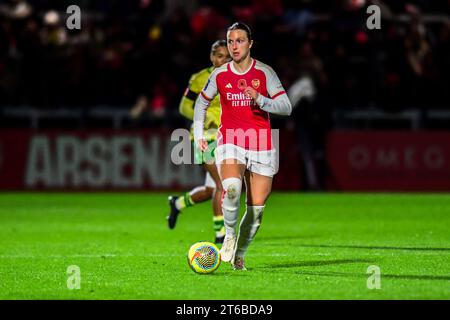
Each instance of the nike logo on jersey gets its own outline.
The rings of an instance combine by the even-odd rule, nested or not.
[[[232,87],[232,86],[229,82],[225,87],[229,89],[233,88]]]

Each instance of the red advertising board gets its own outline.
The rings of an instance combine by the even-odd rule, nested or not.
[[[154,130],[128,131],[106,130],[51,130],[39,131],[17,130],[0,130],[0,190],[143,190],[184,189],[204,184],[204,172],[200,165],[184,164],[180,159],[173,161],[178,155],[179,148],[173,147],[185,142],[184,156],[192,158],[192,150],[187,129],[183,131],[186,140],[182,142],[178,135],[172,138],[172,131]],[[280,170],[274,182],[274,188],[283,189],[298,189],[300,185],[299,165],[289,168],[286,164],[292,161],[300,163],[298,152],[291,148],[294,137],[288,133],[282,133],[284,143],[280,154],[285,154],[287,158],[281,157]]]
[[[450,191],[450,132],[422,132],[374,131],[370,132],[356,131],[336,131],[329,134],[326,148],[329,171],[329,187],[336,190],[367,191]]]

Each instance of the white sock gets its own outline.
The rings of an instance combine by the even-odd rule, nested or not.
[[[226,231],[226,236],[236,236],[236,225],[239,211],[241,190],[242,188],[242,180],[238,178],[233,177],[222,180],[222,182],[224,193],[222,201],[222,210],[224,218],[224,223]]]
[[[235,255],[239,257],[244,257],[249,245],[254,238],[261,224],[262,218],[263,213],[265,206],[247,206],[246,211],[241,221],[240,226],[239,235],[237,240],[237,244],[236,251]]]

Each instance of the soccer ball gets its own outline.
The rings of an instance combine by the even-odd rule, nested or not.
[[[188,263],[190,267],[194,272],[204,274],[211,273],[215,271],[219,266],[221,261],[221,257],[220,252],[217,246],[210,242],[197,242],[190,247],[187,258],[188,258]]]

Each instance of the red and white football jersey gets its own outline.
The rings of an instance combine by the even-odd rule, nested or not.
[[[285,94],[285,91],[278,77],[272,68],[265,64],[253,59],[251,66],[246,72],[242,73],[238,72],[234,67],[232,62],[227,63],[213,71],[201,94],[205,99],[210,101],[218,94],[220,95],[221,111],[221,125],[219,129],[217,141],[218,145],[225,144],[233,144],[244,148],[248,150],[272,150],[271,127],[269,113],[260,109],[256,103],[251,97],[247,97],[243,92],[246,87],[250,86],[257,90],[261,95],[273,99],[280,95]]]

